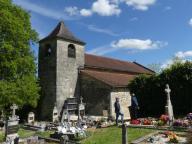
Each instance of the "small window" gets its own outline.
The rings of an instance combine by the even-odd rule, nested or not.
[[[73,44],[69,44],[68,47],[68,57],[75,58],[76,58],[76,50],[74,45]]]
[[[52,51],[51,46],[50,44],[47,44],[45,50],[45,56],[47,57],[51,56]]]

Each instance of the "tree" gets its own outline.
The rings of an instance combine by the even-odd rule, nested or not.
[[[40,90],[37,79],[36,74],[36,67],[34,54],[30,47],[32,43],[33,44],[38,40],[36,31],[31,28],[30,17],[29,13],[24,10],[20,7],[14,4],[13,4],[11,0],[0,0],[0,108],[5,109],[12,104],[15,103],[21,108],[25,105],[29,105],[35,107],[39,98],[39,90]]]
[[[168,67],[161,72],[160,74],[156,75],[149,76],[145,75],[141,75],[137,77],[131,82],[128,85],[131,92],[133,92],[138,96],[138,100],[140,104],[140,110],[144,117],[145,116],[154,116],[154,115],[158,116],[164,113],[165,111],[166,98],[166,94],[164,90],[167,83],[170,85],[171,91],[171,100],[173,105],[174,113],[178,115],[184,115],[192,111],[192,95],[191,97],[192,89],[192,62],[188,61],[184,62],[179,59],[175,59],[173,64]]]
[[[153,64],[148,64],[147,67],[152,70],[156,72],[156,73],[160,73],[162,71],[161,66],[161,64],[159,63],[151,63]]]

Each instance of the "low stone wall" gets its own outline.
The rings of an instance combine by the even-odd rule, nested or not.
[[[124,115],[124,119],[126,120],[131,118],[130,117],[129,107],[131,104],[131,96],[129,90],[125,88],[117,88],[113,90],[112,90],[110,94],[110,115],[114,117],[115,117],[115,110],[114,105],[116,98],[119,98],[120,106],[121,106],[121,110]]]

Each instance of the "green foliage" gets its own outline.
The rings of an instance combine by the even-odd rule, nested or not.
[[[0,133],[0,143],[4,141],[5,133],[1,132]]]
[[[24,10],[20,7],[13,4],[11,0],[0,0],[0,107],[5,109],[13,103],[19,104],[20,108],[24,105],[30,105],[34,107],[37,105],[37,101],[39,97],[38,91],[40,89],[37,82],[36,73],[36,67],[34,54],[31,49],[30,46],[38,41],[37,34],[31,27],[30,21],[30,17],[29,13]]]
[[[161,64],[159,63],[153,63],[146,66],[148,67],[148,68],[156,72],[156,73],[160,73],[162,71]]]
[[[191,95],[192,91],[192,63],[187,61],[184,64],[182,61],[176,60],[175,63],[168,68],[162,71],[160,74],[156,75],[149,76],[143,75],[139,76],[132,81],[129,85],[130,91],[136,93],[140,106],[141,113],[145,116],[159,116],[164,113],[165,110],[164,107],[166,103],[166,94],[164,90],[167,83],[169,84],[172,91],[171,92],[171,98],[174,110],[174,113],[178,115],[183,115],[191,111],[192,111],[192,99]]]
[[[35,131],[27,130],[20,128],[18,132],[19,137],[22,138],[27,138],[31,136],[34,136],[36,132]]]

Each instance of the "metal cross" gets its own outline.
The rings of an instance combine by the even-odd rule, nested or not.
[[[16,115],[16,109],[18,109],[18,106],[15,104],[14,104],[9,108],[13,110],[12,113],[12,117],[15,117]]]

